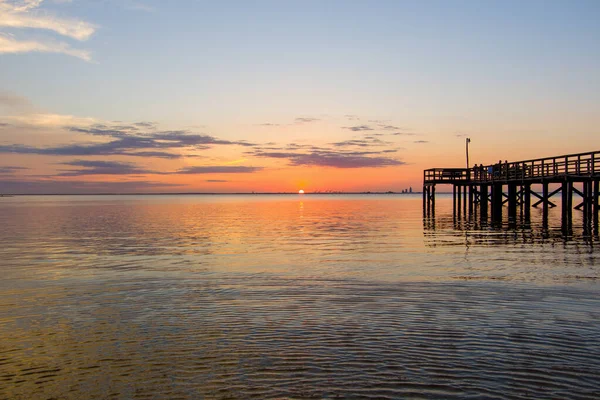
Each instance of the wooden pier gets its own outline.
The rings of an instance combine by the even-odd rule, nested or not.
[[[481,220],[487,222],[489,218],[493,224],[502,223],[504,205],[507,205],[508,220],[509,224],[516,223],[518,215],[528,221],[530,217],[531,207],[542,207],[543,223],[547,225],[548,210],[558,205],[551,200],[555,195],[561,194],[561,226],[566,229],[572,229],[572,210],[580,210],[583,214],[584,225],[593,225],[595,232],[598,232],[600,174],[600,151],[512,162],[501,162],[489,165],[482,165],[469,168],[432,168],[424,171],[423,203],[423,215],[430,216],[435,215],[435,201],[436,185],[452,185],[454,215],[459,217],[478,214]],[[582,199],[577,204],[573,203],[574,192]],[[531,185],[539,185],[541,193],[534,191]]]

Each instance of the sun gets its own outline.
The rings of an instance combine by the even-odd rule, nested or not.
[[[302,189],[301,189],[297,192],[300,194],[304,194],[304,190]]]

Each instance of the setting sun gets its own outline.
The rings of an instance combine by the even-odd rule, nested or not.
[[[300,189],[298,193],[300,194],[304,194],[304,190]]]

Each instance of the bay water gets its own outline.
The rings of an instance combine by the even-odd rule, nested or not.
[[[0,198],[0,399],[165,398],[427,398],[528,399],[533,398],[600,399],[600,265],[597,235],[583,228],[579,214],[574,211],[572,232],[560,229],[560,211],[550,211],[548,227],[542,224],[541,211],[533,210],[530,222],[492,227],[473,219],[452,217],[452,197],[438,195],[435,217],[423,217],[421,195],[150,195],[128,196],[21,196]]]

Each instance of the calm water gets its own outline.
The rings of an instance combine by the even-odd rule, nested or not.
[[[600,267],[597,237],[587,235],[576,212],[573,231],[566,236],[560,230],[559,214],[551,214],[548,230],[541,227],[541,216],[533,210],[531,226],[495,229],[452,218],[449,198],[438,197],[436,219],[423,219],[420,196],[274,196],[65,196],[0,198],[0,399],[156,398],[434,398],[515,399],[548,398],[596,399],[600,397]]]

